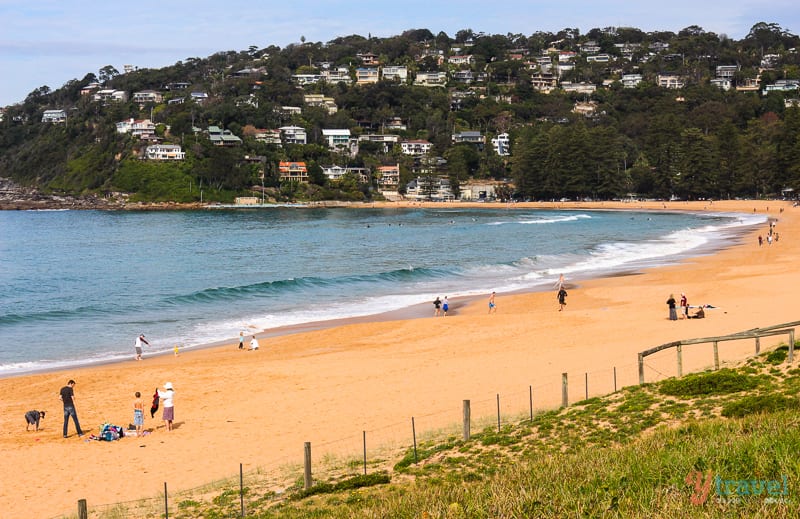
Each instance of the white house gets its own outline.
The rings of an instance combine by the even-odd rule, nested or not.
[[[183,152],[180,145],[164,144],[156,144],[146,147],[146,158],[149,160],[185,160],[185,152]]]
[[[621,80],[623,88],[635,88],[642,82],[643,78],[641,74],[623,74]]]
[[[94,101],[103,101],[126,102],[128,98],[127,92],[111,89],[103,89],[97,91],[93,96]]]
[[[398,81],[402,83],[406,82],[408,75],[408,70],[406,66],[387,66],[383,67],[381,71],[383,79],[393,81]]]
[[[150,102],[153,103],[161,103],[163,100],[163,96],[161,93],[154,90],[143,90],[145,91],[133,92],[133,102],[142,104]]]
[[[322,135],[328,147],[333,151],[350,150],[351,134],[349,129],[322,129]]]
[[[684,87],[685,83],[683,79],[679,76],[674,74],[660,74],[657,78],[657,82],[659,87],[670,89],[679,89]]]
[[[432,147],[432,143],[428,141],[424,140],[409,140],[401,142],[401,148],[403,153],[408,155],[419,156],[425,155],[429,153]]]
[[[414,84],[421,86],[445,86],[447,80],[447,76],[445,72],[418,72],[415,79]]]
[[[370,84],[379,82],[380,77],[380,73],[378,68],[367,67],[363,68],[356,68],[356,82],[361,85],[366,84]]]
[[[510,139],[508,133],[501,133],[495,138],[491,140],[492,145],[496,153],[500,156],[510,156]]]
[[[62,109],[53,109],[49,110],[45,110],[43,113],[41,122],[54,123],[61,123],[66,122],[67,118],[66,112]]]
[[[296,126],[285,126],[279,128],[284,144],[307,144],[307,134],[304,128]]]
[[[150,119],[138,120],[131,118],[116,123],[116,128],[117,132],[122,134],[129,133],[134,136],[145,139],[155,136],[155,125]]]

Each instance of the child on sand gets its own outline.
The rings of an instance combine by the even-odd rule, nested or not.
[[[143,403],[141,399],[141,393],[137,391],[135,394],[135,400],[133,405],[134,411],[134,418],[133,422],[135,426],[136,430],[137,436],[141,436],[142,434],[144,415],[144,410]]]

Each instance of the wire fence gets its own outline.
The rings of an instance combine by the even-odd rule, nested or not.
[[[313,481],[325,481],[389,469],[411,449],[422,442],[464,437],[466,427],[472,432],[500,428],[533,418],[537,414],[592,398],[609,395],[626,387],[640,384],[640,369],[650,382],[678,376],[674,355],[665,350],[652,355],[640,366],[638,361],[597,370],[570,371],[555,379],[500,393],[483,393],[480,398],[466,400],[447,409],[427,409],[422,413],[373,428],[357,428],[349,436],[312,443],[298,444],[297,455],[287,455],[274,458],[268,466],[245,471],[231,467],[232,476],[189,489],[172,490],[166,481],[157,496],[135,500],[88,507],[84,499],[78,502],[77,511],[57,515],[51,519],[111,519],[135,517],[191,517],[193,507],[200,509],[210,502],[226,508],[230,513],[219,517],[246,517],[248,506],[256,502],[284,499],[287,490],[308,487],[309,481],[303,476],[309,471]],[[684,349],[683,364],[685,372],[702,370],[714,365],[708,351],[700,347]],[[752,339],[731,342],[719,359],[722,363],[732,363],[753,356]],[[762,350],[777,346],[779,339],[760,343]],[[465,426],[465,405],[469,406],[469,425]],[[248,491],[255,488],[259,489],[258,495]],[[310,459],[314,460],[312,472]]]

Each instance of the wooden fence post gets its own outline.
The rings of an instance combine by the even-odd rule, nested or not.
[[[500,402],[500,398],[499,394],[496,395],[497,401],[497,413],[498,433],[499,433],[501,429],[501,423]]]
[[[613,369],[614,387],[614,392],[617,392],[617,377],[616,368],[615,365]]]
[[[642,353],[638,353],[638,363],[639,379],[639,383],[640,385],[644,384],[644,363],[643,358],[644,358]]]
[[[568,407],[568,373],[562,373],[562,407]]]
[[[366,477],[367,473],[367,457],[366,436],[366,431],[363,431],[363,460],[364,474]]]
[[[678,377],[682,377],[682,345],[683,344],[679,343],[676,348],[677,350],[677,373]]]
[[[164,492],[165,512],[165,519],[168,519],[169,517],[168,499],[167,482],[164,482]]]
[[[469,441],[470,437],[470,400],[463,400],[463,435],[464,441]]]
[[[788,357],[788,361],[791,365],[793,362],[795,339],[794,329],[789,330],[789,344]]]
[[[588,394],[588,372],[585,372],[585,398],[587,401],[589,397]]]
[[[244,499],[243,484],[243,465],[244,464],[240,463],[240,497],[241,513],[241,517],[245,517]]]
[[[530,420],[533,421],[533,395],[532,386],[529,386],[529,394],[530,414]]]
[[[313,483],[312,479],[311,464],[311,442],[304,442],[304,489],[310,489]]]
[[[719,358],[718,345],[718,341],[713,341],[714,366],[714,370],[719,370]]]
[[[86,499],[81,499],[79,500],[78,501],[78,519],[88,519],[88,512],[87,503]]]
[[[415,423],[414,417],[412,417],[412,432],[413,440],[414,458],[414,462],[416,465],[418,461],[417,452],[417,444],[416,440]]]
[[[756,335],[755,338],[755,353],[757,356],[760,352],[760,336]]]

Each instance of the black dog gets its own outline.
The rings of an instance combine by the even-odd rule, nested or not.
[[[25,413],[26,424],[26,431],[28,431],[31,425],[35,425],[35,430],[38,431],[39,427],[40,420],[44,420],[46,412],[44,411],[32,410]]]

